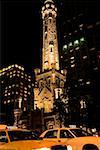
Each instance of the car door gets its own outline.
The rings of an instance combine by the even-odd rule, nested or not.
[[[50,140],[57,141],[58,137],[58,130],[51,130],[49,131],[45,134],[43,139],[45,140],[49,140],[52,141]]]

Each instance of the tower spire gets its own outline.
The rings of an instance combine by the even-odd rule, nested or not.
[[[43,26],[43,41],[42,58],[42,71],[44,72],[46,70],[50,70],[54,68],[54,69],[59,70],[59,62],[58,45],[57,33],[56,24],[57,8],[55,6],[53,0],[45,0],[44,5],[42,8],[42,12]]]

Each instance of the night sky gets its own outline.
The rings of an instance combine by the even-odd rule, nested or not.
[[[2,20],[1,27],[1,44],[2,42],[1,49],[1,67],[4,67],[8,65],[13,64],[15,63],[24,65],[25,67],[29,69],[37,67],[41,66],[40,65],[42,42],[42,24],[41,13],[41,9],[43,2],[43,0],[4,0],[2,1],[1,22]],[[94,15],[94,14],[98,16],[99,14],[98,4],[97,4],[96,0],[56,0],[56,4],[58,9],[58,21],[59,19],[61,24],[61,19],[65,17],[69,19],[70,18],[76,16],[80,13],[85,13]]]

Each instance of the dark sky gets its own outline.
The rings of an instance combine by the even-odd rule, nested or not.
[[[2,8],[1,19],[1,32],[2,30],[1,39],[1,44],[2,42],[1,49],[1,67],[4,67],[11,64],[16,63],[20,64],[25,65],[25,67],[30,69],[33,67],[38,67],[40,63],[40,59],[42,44],[42,30],[41,9],[43,2],[43,0],[3,0],[1,4]],[[96,0],[56,0],[56,2],[58,9],[58,16],[59,20],[64,17],[69,18],[76,15],[80,13],[89,13],[98,15],[99,11],[98,12],[97,5],[98,7]]]

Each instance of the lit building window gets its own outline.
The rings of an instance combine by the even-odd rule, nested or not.
[[[16,69],[18,66],[16,63],[15,65]]]
[[[72,42],[70,42],[68,46],[70,46],[68,47],[72,46]]]
[[[74,59],[74,56],[70,58],[71,60]]]
[[[70,52],[73,52],[73,49],[71,49]]]
[[[69,33],[70,36],[72,33]]]
[[[24,98],[25,102],[27,99],[28,98]]]
[[[79,50],[79,47],[76,47],[75,50]]]
[[[4,101],[4,104],[6,104],[6,101]]]
[[[49,4],[46,4],[46,8],[50,7],[49,6]]]
[[[31,81],[29,78],[28,81]]]
[[[90,84],[90,81],[87,81],[86,84]]]
[[[20,66],[17,68],[21,69],[23,67]]]
[[[18,94],[18,92],[15,93]]]
[[[82,79],[77,80],[80,82],[81,82],[84,80]]]
[[[28,97],[26,96],[28,95],[24,94],[25,97]]]
[[[23,72],[24,70],[24,68],[22,67]]]
[[[72,60],[71,63],[74,63],[74,60]]]
[[[5,90],[5,93],[7,93],[7,90]]]
[[[80,24],[79,27],[82,28],[83,26],[83,24]]]
[[[98,70],[98,67],[94,67],[96,68],[93,68],[93,70]]]
[[[31,76],[28,77],[31,79]]]
[[[27,77],[27,74],[25,74],[25,77]]]
[[[32,86],[28,85],[29,88],[32,88],[30,87]]]
[[[95,47],[93,47],[89,50],[91,51],[95,50]]]
[[[12,91],[12,94],[14,94],[14,91]]]
[[[55,5],[51,4],[51,7],[54,8],[54,6]]]
[[[7,96],[7,94],[4,95]]]
[[[77,33],[77,30],[75,30],[74,33]]]
[[[24,94],[20,93],[21,96]]]
[[[86,59],[87,57],[88,56],[83,56],[83,59]]]
[[[28,92],[29,95],[32,93]]]
[[[9,103],[10,103],[10,100],[6,101]]]
[[[67,45],[64,45],[63,48],[63,50],[66,50],[67,49]]]
[[[76,45],[80,43],[78,42],[80,41],[76,40],[74,41],[74,45]]]
[[[10,66],[13,67],[14,67],[14,65]]]
[[[12,68],[10,67],[12,66],[8,66],[8,69]]]
[[[7,94],[10,95],[10,93]]]
[[[34,84],[31,85],[34,86]]]
[[[24,107],[24,111],[26,111],[26,107]]]
[[[100,21],[95,23],[97,24],[95,25],[100,25]]]
[[[80,42],[86,41],[85,40],[83,36],[81,39],[80,37]]]
[[[11,88],[11,86],[8,87]]]
[[[12,78],[12,75],[10,75],[10,78]]]
[[[71,67],[75,67],[75,64],[74,64],[72,65],[71,66]]]
[[[93,25],[90,25],[86,27],[89,29],[93,28]]]
[[[25,75],[23,74],[25,73],[21,72],[22,75]]]
[[[19,77],[19,74],[16,75]]]

